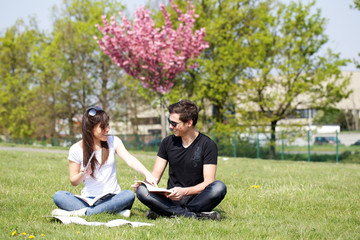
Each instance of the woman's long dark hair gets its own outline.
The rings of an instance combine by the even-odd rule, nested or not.
[[[96,108],[89,108],[84,114],[82,118],[82,129],[83,151],[83,162],[84,168],[88,162],[90,157],[94,151],[93,129],[99,122],[101,128],[104,129],[108,126],[109,122],[109,117],[106,112],[100,109],[100,108],[96,110],[96,114],[93,116],[89,115],[89,111]],[[92,171],[91,175],[94,179],[94,174],[96,165],[100,165],[100,167],[105,164],[108,158],[109,154],[109,149],[107,141],[101,141],[102,152],[101,165],[94,154],[93,158],[92,158],[90,166]]]

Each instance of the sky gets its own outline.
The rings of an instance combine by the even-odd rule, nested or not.
[[[360,19],[360,11],[349,8],[353,1],[354,0],[316,0],[315,8],[320,8],[322,17],[327,18],[327,23],[325,33],[330,37],[326,47],[331,49],[336,53],[340,53],[342,58],[356,59],[360,62],[360,58],[357,53],[360,53],[360,33],[359,29]],[[0,0],[0,36],[4,33],[6,29],[14,24],[17,19],[21,18],[26,21],[29,16],[36,16],[38,24],[41,29],[48,30],[51,28],[51,7],[54,5],[60,5],[63,0]],[[136,8],[149,2],[149,0],[121,0],[127,7],[129,14],[133,13]],[[342,69],[344,70],[353,71],[358,71],[353,64],[352,64]],[[154,4],[162,1],[156,0],[150,0]],[[310,0],[299,0],[307,4]],[[281,0],[282,2],[287,3],[292,0]]]

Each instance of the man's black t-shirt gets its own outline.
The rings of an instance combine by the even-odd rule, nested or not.
[[[182,145],[182,139],[173,135],[167,137],[162,141],[159,149],[158,156],[168,161],[169,165],[169,179],[167,185],[168,189],[175,187],[189,187],[194,186],[204,181],[203,174],[203,165],[208,164],[217,164],[217,147],[214,141],[200,132],[199,134],[189,147],[185,148]]]

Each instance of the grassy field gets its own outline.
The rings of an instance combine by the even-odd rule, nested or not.
[[[104,226],[94,227],[75,225],[64,225],[44,216],[49,214],[55,207],[51,196],[58,190],[63,190],[80,193],[82,186],[74,187],[69,184],[67,153],[54,152],[0,150],[0,239],[29,239],[30,235],[37,239],[202,239],[360,239],[360,164],[345,164],[281,161],[260,160],[236,158],[223,159],[219,157],[217,179],[224,181],[229,190],[224,200],[216,209],[223,217],[223,221],[203,221],[181,218],[162,218],[155,220],[149,220],[145,218],[146,207],[136,200],[129,221],[154,222],[155,226],[134,228],[127,226],[108,228]],[[122,189],[130,189],[135,173],[120,160],[117,163],[118,179]],[[149,169],[152,169],[156,153],[150,154],[134,153]],[[106,222],[118,218],[114,215],[103,214],[86,218],[86,220]],[[165,187],[165,181],[161,181],[160,186]],[[10,235],[15,231],[14,237]]]

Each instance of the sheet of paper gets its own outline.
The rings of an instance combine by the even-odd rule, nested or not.
[[[70,224],[74,224],[92,226],[99,226],[104,225],[108,227],[115,227],[125,225],[129,225],[133,227],[148,226],[152,226],[155,224],[140,222],[133,222],[123,219],[117,219],[107,222],[108,223],[102,222],[89,222],[84,219],[80,217],[57,216],[52,216],[52,217],[57,219],[66,225]]]

